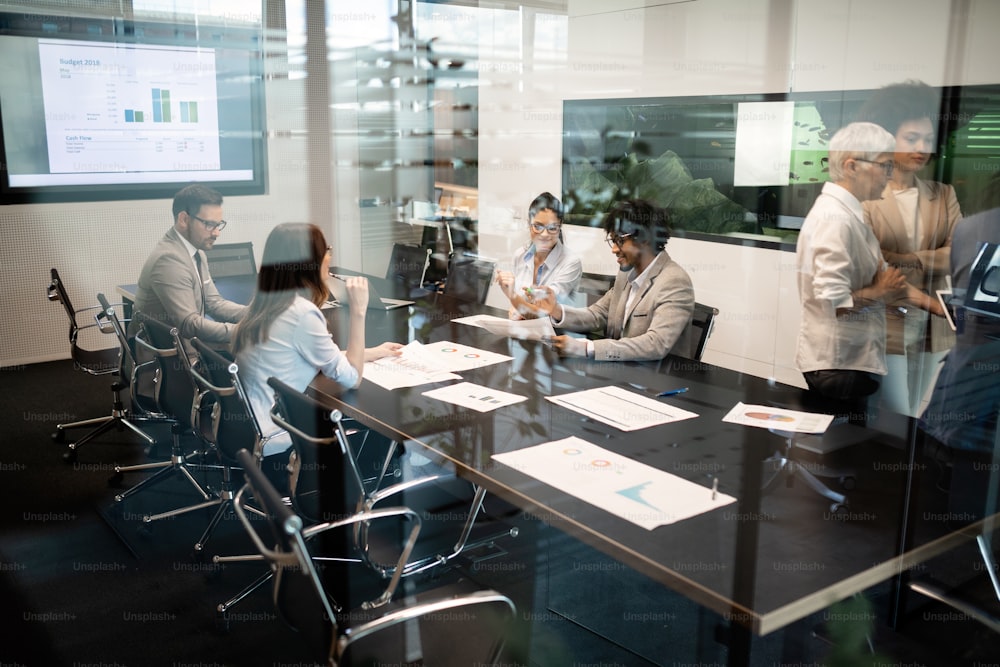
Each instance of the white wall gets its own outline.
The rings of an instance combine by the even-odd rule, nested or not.
[[[529,199],[545,188],[557,193],[561,190],[562,104],[564,100],[872,88],[914,77],[933,85],[992,83],[1000,50],[994,32],[1000,24],[1000,4],[989,0],[900,0],[821,2],[802,0],[706,0],[644,8],[639,0],[610,3],[568,0],[568,59],[562,63],[523,63],[518,69],[505,66],[502,47],[482,45],[481,54],[488,84],[480,87],[480,206],[495,214],[481,222],[481,247],[484,253],[505,258],[522,237],[504,211],[517,210],[522,218]],[[705,361],[802,386],[793,360],[800,311],[795,283],[795,253],[673,238],[667,251],[690,272],[698,300],[721,309],[717,327],[708,345]],[[585,255],[585,270],[614,272],[615,266],[598,230],[578,229],[567,235],[567,242]],[[489,160],[505,168],[490,169]],[[503,303],[493,292],[490,302]]]
[[[66,315],[60,305],[45,300],[51,266],[58,269],[77,309],[96,304],[96,294],[101,291],[116,302],[115,285],[135,282],[142,265],[154,245],[172,225],[171,199],[0,206],[0,306],[6,315],[0,319],[0,367],[69,358]],[[303,94],[302,81],[289,81],[283,70],[287,69],[283,43],[273,44],[265,65],[267,80],[265,88],[267,110],[269,191],[266,195],[225,198],[223,210],[229,224],[218,242],[253,241],[258,262],[267,234],[277,223],[309,220],[309,183],[305,176],[307,168]],[[19,6],[3,5],[3,11],[34,11],[29,2]],[[106,340],[100,346],[113,346],[114,340]],[[332,221],[324,225],[329,234]]]

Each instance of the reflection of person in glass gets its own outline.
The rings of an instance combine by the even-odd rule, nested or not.
[[[580,259],[568,250],[561,240],[561,229],[563,221],[563,209],[560,201],[550,193],[544,192],[536,197],[528,207],[528,229],[531,242],[515,251],[510,271],[497,271],[496,282],[512,304],[508,313],[511,319],[518,319],[535,317],[534,310],[526,305],[533,302],[540,290],[552,291],[559,303],[568,303],[577,289],[582,273],[582,264]]]
[[[918,178],[917,174],[927,165],[934,151],[936,126],[932,119],[938,116],[939,94],[922,82],[910,81],[878,89],[866,102],[859,113],[859,119],[876,123],[895,136],[896,146],[893,158],[894,170],[880,197],[863,203],[866,219],[879,241],[885,261],[900,269],[910,284],[931,295],[948,286],[950,246],[955,225],[962,217],[953,186]],[[916,407],[911,404],[922,396],[924,383],[919,377],[921,366],[933,367],[936,360],[918,358],[921,352],[944,352],[955,342],[946,320],[933,318],[928,321],[925,311],[909,309],[901,302],[887,304],[887,355],[906,355],[907,360],[899,359],[900,372],[905,362],[908,368],[907,399],[889,401],[890,406],[910,412]],[[896,364],[891,356],[888,360],[891,374]]]
[[[556,327],[579,332],[604,330],[605,339],[590,340],[561,335],[552,338],[551,344],[562,356],[585,356],[598,360],[659,360],[675,348],[688,350],[687,330],[694,309],[694,292],[689,276],[663,249],[670,237],[667,210],[641,200],[619,202],[604,216],[603,225],[609,247],[617,259],[620,270],[611,289],[595,303],[586,308],[564,307],[551,295],[546,295],[534,304],[540,312],[550,315]]]
[[[888,132],[873,123],[852,123],[836,133],[829,143],[830,178],[805,219],[797,244],[798,283],[802,310],[796,362],[814,396],[835,413],[848,413],[852,422],[865,423],[866,398],[879,388],[877,376],[885,375],[885,304],[902,299],[907,303],[943,315],[939,302],[908,284],[899,268],[887,265],[871,228],[865,224],[861,202],[879,197],[892,173],[895,138]]]

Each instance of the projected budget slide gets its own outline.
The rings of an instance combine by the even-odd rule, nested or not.
[[[219,128],[215,54],[212,50],[161,46],[134,46],[39,40],[39,50],[50,173],[157,172],[195,172],[220,170]]]

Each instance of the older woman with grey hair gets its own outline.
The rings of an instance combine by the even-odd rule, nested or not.
[[[885,263],[877,238],[864,220],[863,202],[880,196],[893,170],[894,136],[874,123],[861,122],[848,125],[836,133],[829,143],[830,179],[805,219],[797,244],[798,285],[802,310],[796,361],[814,397],[835,413],[847,414],[851,422],[865,424],[867,397],[879,389],[879,376],[886,375],[885,348],[886,327],[885,304],[900,299],[938,315],[944,315],[939,303],[907,283],[902,271]]]

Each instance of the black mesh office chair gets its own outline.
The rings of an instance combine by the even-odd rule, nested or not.
[[[408,558],[402,571],[398,570],[394,555],[387,557],[383,545],[395,543],[395,535],[374,534],[363,525],[352,536],[339,533],[325,536],[322,554],[327,563],[362,564],[381,580],[413,575],[446,564],[467,550],[494,544],[501,538],[518,536],[517,528],[508,528],[472,541],[473,529],[486,495],[485,491],[451,475],[434,475],[383,487],[380,479],[373,484],[362,478],[358,463],[358,440],[350,437],[339,412],[328,410],[311,398],[275,378],[269,378],[269,385],[275,390],[276,401],[271,413],[274,423],[290,434],[294,449],[290,459],[290,504],[306,525],[321,523],[332,517],[342,517],[392,499],[397,502],[404,500],[426,512],[432,528]],[[221,629],[227,628],[230,609],[271,578],[271,571],[262,574],[231,598],[217,606],[217,623]],[[217,564],[260,560],[259,556],[217,556],[212,559]],[[393,459],[392,450],[385,453],[381,477],[386,477]],[[368,592],[359,593],[353,589],[340,591],[340,598],[353,599]],[[385,604],[387,597],[376,603]]]
[[[57,442],[65,442],[66,430],[87,427],[97,427],[68,445],[68,449],[63,455],[64,460],[71,462],[76,461],[79,448],[88,442],[113,428],[127,427],[146,441],[151,446],[155,445],[155,440],[132,423],[128,410],[123,403],[121,393],[128,388],[128,383],[122,376],[122,350],[120,346],[95,348],[84,343],[94,344],[98,342],[91,334],[96,333],[103,335],[117,333],[108,318],[109,311],[114,316],[114,308],[104,300],[101,305],[89,307],[78,311],[74,308],[63,282],[56,268],[52,268],[47,294],[49,300],[61,302],[70,322],[69,339],[74,367],[92,375],[116,375],[117,379],[111,383],[113,404],[109,415],[70,423],[57,424],[53,439]],[[94,313],[95,322],[83,324],[79,319],[82,313]]]
[[[233,359],[212,348],[197,338],[192,338],[191,342],[199,357],[200,362],[196,368],[188,366],[199,391],[211,397],[213,413],[210,423],[210,431],[207,436],[213,444],[221,466],[222,478],[218,494],[220,502],[215,513],[194,547],[195,553],[201,553],[219,522],[232,513],[234,495],[231,481],[232,467],[236,465],[236,453],[245,448],[253,452],[254,460],[259,464],[267,438],[262,433],[257,419],[239,376],[239,368]]]
[[[472,543],[470,538],[485,497],[485,490],[450,475],[436,475],[424,477],[371,491],[364,483],[338,410],[330,411],[308,396],[273,377],[268,380],[276,395],[272,416],[275,423],[290,433],[295,453],[290,464],[292,501],[299,515],[315,520],[372,507],[388,498],[405,499],[406,504],[428,512],[424,519],[442,515],[448,520],[434,521],[434,540],[426,536],[407,562],[405,574],[413,574],[447,563],[470,547],[493,543],[498,537],[517,536],[516,528]],[[359,535],[357,547],[372,568],[384,576],[392,575],[391,568],[380,561],[366,535]],[[340,484],[330,485],[330,479],[338,480]]]
[[[431,255],[431,248],[414,245],[394,243],[385,278],[399,287],[399,293],[390,296],[412,296],[427,293],[424,289],[425,278]]]
[[[716,308],[695,302],[689,334],[690,347],[690,358],[694,360],[701,360],[709,339],[714,329],[715,319],[719,312]]]
[[[443,292],[448,295],[463,301],[479,303],[485,303],[488,292],[494,276],[495,262],[475,256],[455,254],[450,258],[448,272]]]
[[[253,250],[252,242],[216,244],[209,250],[204,251],[209,264],[210,273],[215,278],[256,274],[257,270]]]
[[[169,461],[135,466],[115,466],[116,473],[154,469],[159,468],[154,474],[114,497],[118,504],[174,476],[183,478],[201,499],[199,503],[156,514],[145,514],[142,519],[145,524],[221,504],[225,502],[196,480],[192,473],[193,467],[187,460],[195,456],[205,457],[204,450],[186,456],[182,443],[182,436],[192,433],[208,440],[199,432],[208,433],[212,429],[204,415],[208,408],[203,402],[204,393],[198,390],[187,367],[191,363],[177,329],[138,312],[133,315],[141,327],[134,340],[137,346],[146,350],[156,360],[158,372],[154,384],[154,399],[161,412],[172,416],[174,420],[171,426],[172,447]]]
[[[246,531],[274,571],[274,602],[279,615],[306,640],[317,662],[338,666],[385,664],[408,664],[441,667],[496,664],[516,609],[509,598],[489,589],[468,592],[457,585],[438,589],[387,604],[398,581],[398,575],[392,579],[377,604],[364,604],[358,609],[350,610],[331,594],[328,577],[323,581],[310,548],[328,531],[408,517],[412,525],[404,534],[395,572],[401,573],[414,545],[421,525],[419,515],[404,507],[369,509],[304,529],[305,521],[287,506],[262,473],[252,465],[252,455],[244,451],[237,454],[245,469],[247,484],[237,495],[236,511]],[[268,517],[264,535],[244,511],[247,494],[251,494]]]

